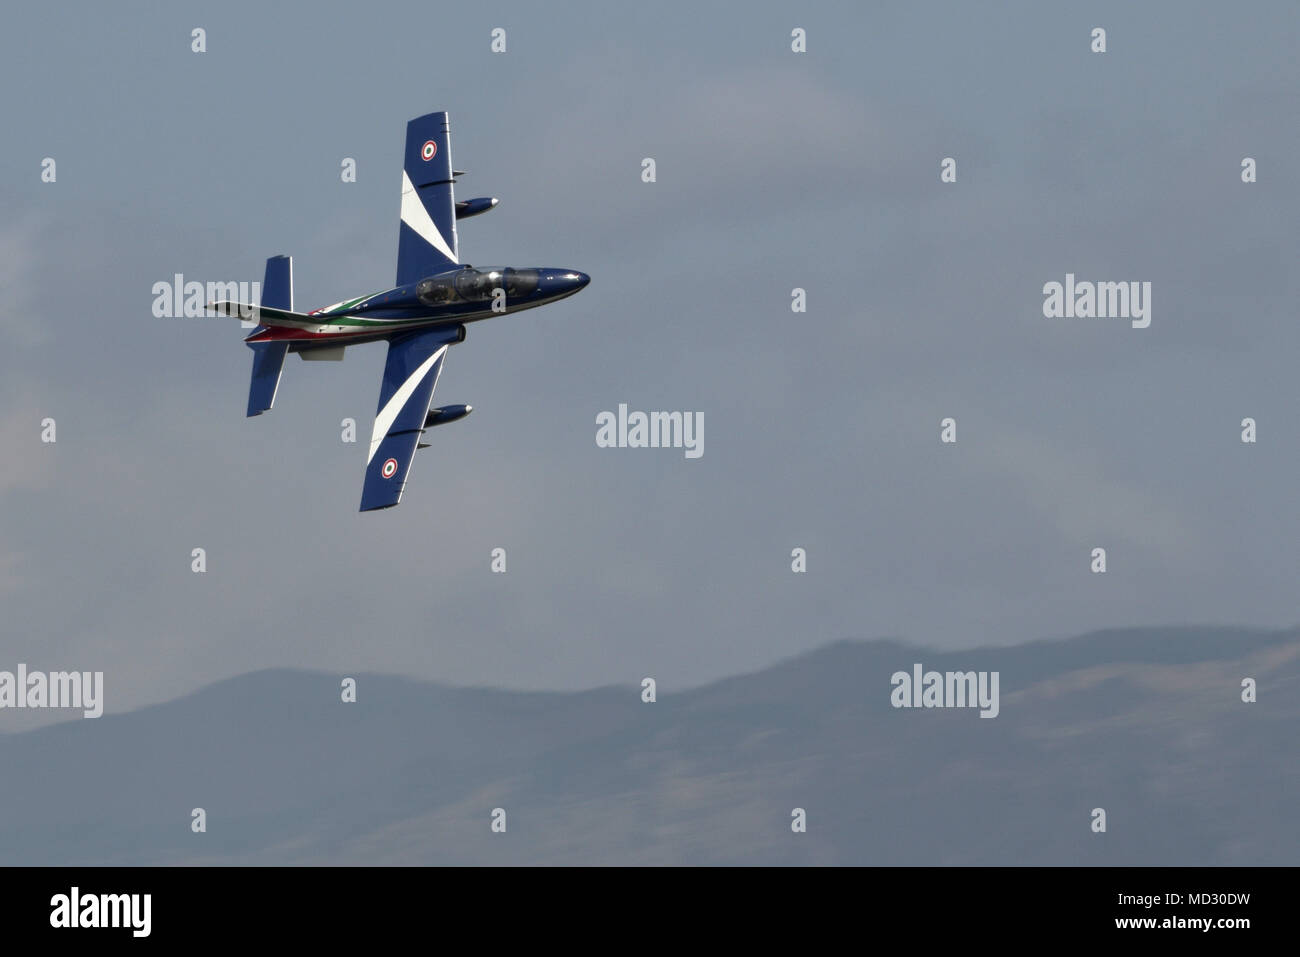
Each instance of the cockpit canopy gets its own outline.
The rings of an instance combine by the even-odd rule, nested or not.
[[[427,305],[442,305],[460,302],[490,301],[496,288],[504,289],[507,300],[528,295],[536,291],[539,284],[539,272],[535,269],[493,268],[477,268],[466,266],[457,272],[422,280],[417,285],[417,295],[421,302]]]

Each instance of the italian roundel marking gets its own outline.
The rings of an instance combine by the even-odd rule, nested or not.
[[[425,142],[421,150],[422,159],[427,162],[431,160],[436,154],[437,150],[437,146],[435,142],[431,140]]]
[[[398,470],[398,464],[395,458],[388,458],[383,464],[381,470],[381,474],[383,478],[388,479],[392,478]]]

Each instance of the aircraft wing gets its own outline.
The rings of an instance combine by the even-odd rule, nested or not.
[[[448,113],[436,111],[408,122],[403,168],[397,277],[397,286],[406,285],[455,267],[459,264],[454,193],[454,177],[450,154]]]
[[[445,331],[428,330],[394,338],[390,341],[371,442],[360,510],[365,511],[391,507],[399,504],[449,344]]]

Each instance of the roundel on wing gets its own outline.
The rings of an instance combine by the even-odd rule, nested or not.
[[[395,458],[388,458],[383,464],[381,471],[382,477],[386,479],[392,478],[398,470],[398,464]]]
[[[422,159],[427,162],[431,160],[436,155],[437,149],[436,143],[432,140],[425,142],[421,150]]]

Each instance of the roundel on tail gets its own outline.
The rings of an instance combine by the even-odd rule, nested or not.
[[[427,162],[431,160],[436,155],[437,149],[437,145],[432,139],[425,142],[421,150],[422,159]]]

